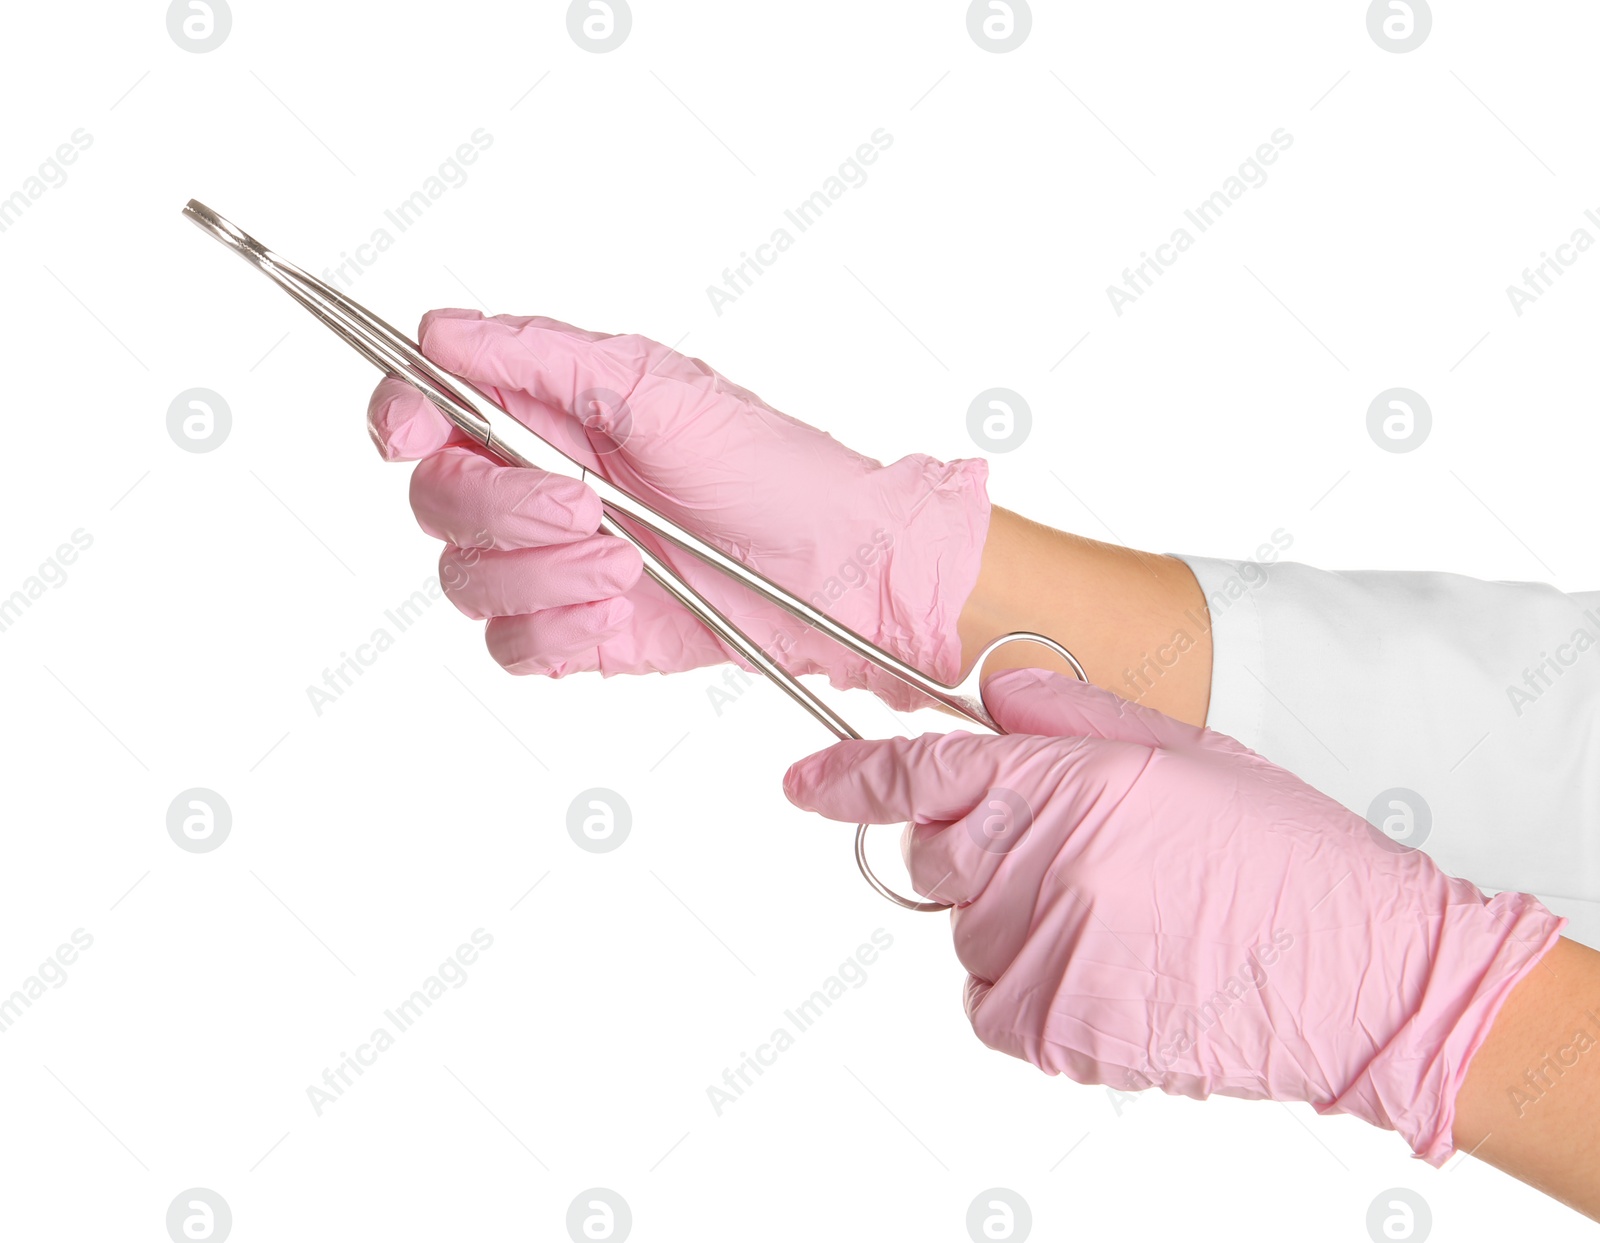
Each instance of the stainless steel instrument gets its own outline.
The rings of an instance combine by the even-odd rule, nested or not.
[[[605,508],[600,530],[633,543],[643,558],[644,572],[704,623],[721,640],[842,741],[863,736],[735,626],[617,519],[623,518],[668,541],[743,584],[748,589],[977,727],[1000,732],[982,699],[980,673],[990,654],[1014,642],[1038,643],[1066,661],[1080,680],[1088,680],[1078,660],[1060,643],[1038,634],[1014,633],[999,637],[980,653],[967,675],[954,685],[942,684],[883,650],[706,541],[650,509],[531,430],[470,383],[436,367],[410,339],[342,293],[295,266],[198,201],[190,200],[183,210],[192,222],[261,271],[378,369],[412,384],[440,409],[454,425],[507,465],[553,470],[579,479],[599,494]],[[892,891],[872,871],[865,855],[866,825],[858,825],[854,856],[864,878],[879,894],[912,911],[949,910],[949,903],[912,900]]]

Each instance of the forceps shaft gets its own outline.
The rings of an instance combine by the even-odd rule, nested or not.
[[[625,518],[739,582],[759,596],[972,723],[999,732],[982,699],[979,678],[984,661],[995,649],[1017,640],[1041,644],[1066,660],[1081,680],[1088,681],[1080,663],[1059,642],[1034,634],[1003,635],[981,652],[966,679],[952,686],[939,682],[887,652],[696,535],[654,511],[532,431],[469,382],[438,369],[407,337],[348,297],[279,256],[197,200],[190,200],[183,211],[195,224],[255,266],[378,369],[410,383],[439,408],[454,425],[508,465],[548,469],[559,458],[558,470],[581,480],[601,496],[604,512],[599,529],[633,544],[643,558],[644,572],[692,613],[721,640],[841,740],[863,736],[746,635],[618,519]],[[915,901],[897,894],[874,874],[865,856],[866,825],[857,826],[854,855],[862,875],[875,890],[898,905],[921,912],[949,909],[949,903]]]

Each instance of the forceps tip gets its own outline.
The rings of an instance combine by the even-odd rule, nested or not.
[[[182,210],[185,216],[211,236],[243,254],[259,260],[267,259],[266,248],[244,231],[197,199],[190,198]]]

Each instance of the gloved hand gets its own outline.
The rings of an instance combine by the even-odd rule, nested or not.
[[[661,514],[670,517],[912,665],[948,681],[960,674],[959,613],[976,580],[989,519],[984,462],[910,456],[886,467],[770,407],[698,362],[642,337],[598,335],[547,319],[440,309],[424,316],[419,337],[427,357],[496,397],[520,421]],[[590,488],[541,471],[501,467],[482,454],[409,385],[386,376],[370,399],[367,424],[387,460],[419,459],[410,494],[422,529],[446,542],[440,576],[450,597],[467,616],[489,619],[486,638],[493,657],[513,673],[563,674],[596,669],[605,674],[679,671],[730,660],[730,654],[696,619],[642,574],[639,556],[625,541],[596,533],[601,507]],[[921,697],[670,544],[648,542],[770,654],[795,673],[825,672],[837,686],[870,686],[897,707],[913,706]]]
[[[1058,675],[1016,670],[989,679],[985,700],[1009,736],[944,735],[841,743],[793,765],[784,782],[791,801],[837,821],[913,822],[904,847],[917,891],[951,903],[955,950],[967,969],[966,1008],[977,1035],[988,1045],[1075,1080],[1203,1098],[1211,1093],[1304,1102],[1399,1131],[1418,1155],[1438,1166],[1452,1153],[1455,1096],[1506,995],[1556,941],[1563,923],[1531,896],[1506,892],[1488,900],[1472,884],[1445,876],[1425,854],[1395,846],[1362,819],[1230,738],[1182,723]]]

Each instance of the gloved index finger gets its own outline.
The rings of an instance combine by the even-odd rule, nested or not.
[[[907,821],[926,823],[956,821],[977,807],[996,783],[1001,767],[1021,753],[1048,745],[1051,739],[980,737],[958,730],[947,734],[885,740],[844,741],[795,763],[784,775],[785,795],[797,806],[846,823],[892,824]]]

